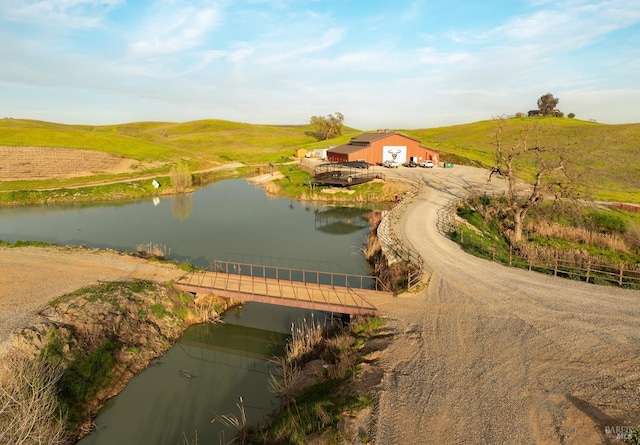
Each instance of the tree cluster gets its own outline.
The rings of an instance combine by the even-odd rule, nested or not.
[[[550,93],[547,93],[539,98],[537,102],[539,110],[543,116],[549,116],[553,114],[556,109],[557,104],[559,103],[559,99],[555,97]]]
[[[334,115],[330,114],[326,117],[318,116],[314,116],[310,118],[310,123],[314,130],[314,136],[320,141],[336,137],[341,135],[343,126],[344,116],[338,112]]]

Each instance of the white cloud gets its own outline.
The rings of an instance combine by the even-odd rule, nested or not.
[[[125,0],[7,0],[3,0],[0,6],[0,14],[5,20],[29,23],[36,23],[49,26],[62,26],[76,28],[92,28],[100,25],[105,15],[114,8],[121,4]]]
[[[297,59],[322,51],[335,45],[341,41],[345,31],[341,29],[329,29],[322,36],[310,38],[306,38],[302,41],[297,42],[293,41],[288,41],[272,42],[261,47],[269,54],[260,57],[260,62],[265,64],[276,63]]]
[[[207,34],[214,31],[220,19],[220,11],[215,5],[204,8],[188,5],[168,3],[159,8],[141,28],[138,32],[139,38],[130,45],[132,54],[139,57],[163,55],[194,48],[202,44]]]

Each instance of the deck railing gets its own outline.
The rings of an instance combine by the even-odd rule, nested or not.
[[[313,284],[318,284],[355,289],[366,289],[387,292],[391,292],[378,277],[361,275],[309,270],[275,266],[271,266],[219,260],[215,260],[207,267],[207,271],[224,273],[232,275],[237,275],[280,280]]]

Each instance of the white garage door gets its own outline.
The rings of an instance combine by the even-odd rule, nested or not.
[[[383,146],[383,162],[388,160],[391,161],[395,161],[401,163],[407,162],[407,146]]]

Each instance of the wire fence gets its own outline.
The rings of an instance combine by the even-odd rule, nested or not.
[[[392,260],[398,260],[404,262],[408,268],[407,277],[407,289],[410,290],[414,288],[422,281],[424,261],[419,253],[405,244],[405,242],[394,232],[392,222],[406,207],[410,201],[422,191],[423,184],[418,182],[406,182],[412,185],[410,189],[402,198],[383,218],[378,228],[377,235],[383,246],[385,247],[387,255],[390,255]]]
[[[465,250],[478,256],[511,266],[570,279],[605,285],[616,285],[627,288],[640,289],[640,264],[611,264],[587,255],[575,254],[559,249],[547,249],[533,250],[531,254],[522,255],[511,246],[505,247],[499,246],[482,235],[464,229],[459,224],[454,231],[449,231],[449,235],[453,237]]]

